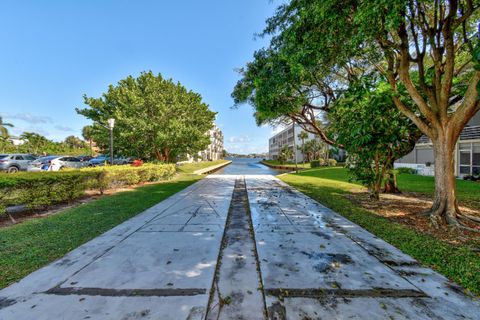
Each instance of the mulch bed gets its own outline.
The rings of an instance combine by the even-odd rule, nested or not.
[[[480,252],[480,226],[471,225],[469,227],[478,228],[479,232],[474,232],[463,230],[459,230],[446,227],[435,228],[431,223],[428,217],[419,214],[426,211],[432,206],[432,198],[419,193],[406,192],[398,194],[381,194],[380,201],[372,201],[365,190],[354,190],[350,193],[345,195],[351,202],[383,217],[414,229],[421,233],[429,234],[443,241],[456,245],[460,244],[467,245]],[[480,210],[467,203],[460,203],[460,210],[468,215],[480,217]]]

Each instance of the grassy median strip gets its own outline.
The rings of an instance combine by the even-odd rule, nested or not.
[[[358,189],[360,185],[348,183],[348,174],[344,168],[324,168],[307,170],[298,174],[287,174],[279,176],[280,179],[340,214],[413,257],[424,265],[431,267],[448,278],[458,283],[476,295],[480,297],[480,254],[463,245],[454,246],[428,235],[419,233],[412,229],[384,218],[354,204],[343,196],[353,189]],[[401,175],[399,181],[399,189],[428,193],[433,191],[433,181],[420,176],[408,175]],[[458,187],[459,191],[459,197],[468,200],[478,200],[478,192],[480,185],[476,185],[466,181],[459,181]],[[474,194],[470,193],[472,188],[476,190]]]
[[[296,163],[288,162],[283,162],[276,160],[264,160],[261,162],[267,165],[276,166],[288,167],[293,169],[296,167],[304,169],[308,169],[311,168],[310,163],[308,162],[305,163],[301,162],[297,163],[297,165],[294,164]]]
[[[0,229],[0,288],[19,280],[33,271],[61,257],[70,251],[163,200],[199,180],[201,176],[186,174],[178,174],[174,179],[156,184],[139,187],[135,189],[100,198],[82,205],[45,218],[32,219],[16,225]]]
[[[181,172],[188,173],[192,173],[197,170],[204,169],[208,167],[212,167],[216,165],[222,164],[227,162],[227,160],[219,160],[204,162],[197,162],[187,163],[181,164],[177,169]]]

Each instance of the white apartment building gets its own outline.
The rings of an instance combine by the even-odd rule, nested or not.
[[[210,137],[211,144],[204,150],[198,153],[199,158],[204,161],[211,161],[218,160],[223,158],[224,143],[224,139],[222,131],[215,125],[208,133],[207,133]]]
[[[296,157],[297,163],[303,162],[303,156],[301,148],[302,144],[302,140],[297,136],[302,132],[306,132],[297,124],[289,126],[285,129],[269,139],[269,159],[273,160],[277,160],[280,152],[286,146],[293,151],[294,157]],[[308,138],[304,142],[317,138],[314,134],[307,132]],[[287,159],[294,162],[295,158]]]
[[[467,175],[480,175],[480,113],[477,113],[469,122],[462,131],[456,145],[454,153],[455,171],[455,175],[459,177]],[[395,167],[408,167],[416,169],[419,174],[434,176],[434,154],[431,140],[426,136],[422,136],[417,142],[413,151],[403,157],[395,162]]]
[[[26,141],[21,138],[17,136],[9,136],[7,140],[13,144],[15,146],[19,146],[24,144],[25,142]]]

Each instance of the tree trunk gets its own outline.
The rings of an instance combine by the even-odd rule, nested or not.
[[[159,161],[163,160],[163,156],[158,149],[155,148],[154,152],[157,159],[157,160],[161,160]]]
[[[384,185],[384,189],[383,192],[386,193],[401,193],[397,186],[397,178],[392,165],[390,164],[388,168],[386,168],[386,177]],[[393,159],[392,162],[394,161]]]
[[[432,207],[428,212],[431,220],[434,225],[447,224],[451,226],[459,226],[458,215],[460,214],[457,203],[456,194],[456,179],[454,173],[455,164],[454,163],[454,157],[455,141],[451,141],[448,137],[443,137],[439,136],[433,143],[435,161],[434,165],[435,179],[435,190],[434,199]]]
[[[171,158],[170,160],[170,150],[169,148],[165,148],[164,150],[165,160],[163,161],[168,162],[170,162]]]
[[[379,157],[378,152],[375,154],[374,161],[374,166],[375,178],[373,182],[371,184],[369,188],[370,198],[372,200],[378,201],[380,198],[379,196],[380,192],[382,179],[382,175],[380,172],[380,170]]]

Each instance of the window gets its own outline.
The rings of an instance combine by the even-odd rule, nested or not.
[[[17,156],[19,155],[15,156],[15,160],[24,160],[23,156]]]
[[[480,143],[472,143],[472,155],[471,159],[472,169],[472,173],[473,175],[477,175],[480,174]]]
[[[468,167],[471,163],[470,162],[470,150],[460,150],[460,165],[468,165]]]
[[[480,143],[460,143],[459,146],[458,158],[459,166],[459,174],[464,175],[476,175],[480,174]]]

